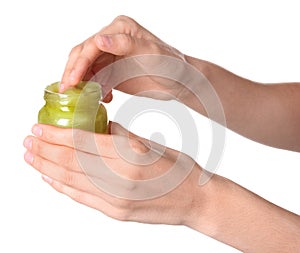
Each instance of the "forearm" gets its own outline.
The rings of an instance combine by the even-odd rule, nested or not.
[[[206,185],[197,187],[194,204],[190,222],[186,225],[201,232],[217,240],[225,243],[245,252],[278,252],[282,253],[287,252],[297,252],[300,248],[300,217],[269,202],[249,191],[231,181],[227,180],[222,177],[215,175]],[[197,194],[203,194],[204,191],[207,198],[203,207],[203,203],[197,203]]]
[[[187,56],[186,60],[204,74],[211,84],[216,92],[223,106],[227,127],[232,130],[246,137],[258,142],[275,147],[297,151],[300,151],[300,83],[272,84],[267,85],[251,81],[238,76],[214,64]],[[204,106],[198,101],[197,97],[191,93],[186,97],[185,104],[203,115],[207,116]]]

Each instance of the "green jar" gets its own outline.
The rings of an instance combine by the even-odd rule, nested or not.
[[[44,95],[45,105],[40,110],[38,116],[38,122],[42,124],[47,124],[65,128],[75,128],[98,133],[107,133],[107,112],[105,107],[100,102],[102,96],[101,92],[101,88],[98,83],[89,81],[88,82],[82,81],[76,87],[68,89],[63,93],[59,93],[59,82],[54,83],[46,87],[44,91]]]

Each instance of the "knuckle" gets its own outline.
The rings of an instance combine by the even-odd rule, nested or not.
[[[127,20],[122,16],[119,16],[115,18],[112,23],[113,25],[114,26],[118,28],[118,29],[122,31],[128,24]]]
[[[131,204],[132,201],[128,199],[123,198],[119,198],[117,201],[117,207],[122,210],[125,210],[129,208]]]
[[[131,149],[133,152],[139,155],[140,154],[147,154],[145,153],[149,152],[149,148],[146,146],[140,141],[135,139],[131,139],[129,142]]]
[[[81,150],[82,149],[86,149],[87,143],[87,138],[88,140],[86,132],[76,129],[74,129],[73,132],[73,139],[74,147]]]
[[[65,193],[65,186],[62,184],[56,181],[55,180],[52,184],[52,185],[55,189],[57,191],[60,193],[66,194]]]
[[[79,44],[73,47],[70,52],[69,54],[69,58],[71,56],[80,54],[80,52],[81,52],[83,48],[83,44],[81,44],[83,43]]]
[[[119,41],[118,39],[119,45],[122,48],[126,48],[130,46],[131,44],[131,40],[132,38],[125,34],[120,34],[119,37]]]
[[[126,34],[119,34],[118,36],[118,40],[116,44],[117,51],[121,54],[123,55],[131,53],[132,49],[132,42],[133,38]]]
[[[82,192],[74,190],[69,190],[68,195],[70,198],[79,203],[85,203],[85,196]]]
[[[136,165],[141,165],[145,163],[148,157],[149,149],[149,148],[145,146],[142,142],[137,140],[132,140],[134,141],[130,141],[130,154],[131,158],[130,160]],[[140,167],[136,167],[136,166],[131,170],[129,172],[131,179],[136,180],[140,179],[141,175],[141,171]]]
[[[73,129],[73,133],[72,137],[73,139],[73,143],[75,150],[79,150],[88,152],[89,153],[98,154],[98,151],[97,146],[95,142],[96,138],[94,134],[91,132],[84,131],[79,129]]]
[[[163,49],[166,46],[160,43],[153,43],[149,41],[148,40],[148,44],[147,46],[152,53],[161,54]],[[158,63],[156,62],[156,64],[160,64]],[[166,54],[166,52],[163,53]]]
[[[115,206],[119,219],[126,220],[127,220],[131,213],[133,212],[134,208],[134,200],[127,199],[123,198],[120,198],[115,201]]]
[[[123,147],[124,147],[120,153],[124,162],[125,162],[131,165],[133,165],[129,167],[133,170],[128,170],[127,169],[126,174],[128,174],[131,179],[137,180],[141,178],[141,166],[147,164],[147,161],[152,157],[150,148],[145,145],[142,141],[135,139],[128,139],[127,138],[126,143]]]
[[[112,25],[115,26],[121,31],[127,34],[133,34],[129,31],[137,31],[139,28],[140,27],[137,22],[133,19],[125,15],[119,15],[113,20]]]
[[[73,200],[79,203],[84,203],[85,201],[85,194],[82,192],[69,187],[69,186],[62,184],[63,183],[54,182],[54,186],[57,191],[64,194],[68,196]]]
[[[74,166],[75,162],[75,155],[73,150],[71,151],[60,152],[57,156],[58,163],[65,167],[70,168],[72,168]]]
[[[113,23],[121,25],[126,25],[134,21],[133,20],[133,19],[125,15],[119,15],[114,19]]]
[[[35,156],[33,160],[33,167],[37,169],[39,172],[43,173],[45,168],[45,164],[43,158],[42,160],[39,156]]]
[[[83,52],[82,51],[81,55],[78,56],[77,61],[75,64],[77,67],[84,66],[90,66],[88,65],[92,64],[92,60],[90,56],[87,55],[89,54],[87,54]]]
[[[39,154],[44,154],[45,152],[44,144],[43,146],[41,143],[41,141],[35,138],[34,138],[32,142],[32,151],[35,153],[41,155]]]
[[[65,170],[62,173],[62,180],[64,184],[70,186],[74,184],[75,179],[73,173],[69,171]]]
[[[47,128],[51,131],[47,131],[43,132],[43,135],[44,141],[51,143],[56,143],[60,141],[58,140],[62,137],[63,138],[65,134],[64,135],[64,131],[59,132],[55,131],[54,130],[54,126],[47,126]]]
[[[115,211],[112,215],[114,219],[121,221],[129,221],[131,216],[131,211],[123,209],[119,209]]]

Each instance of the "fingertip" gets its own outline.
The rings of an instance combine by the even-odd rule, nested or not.
[[[54,180],[51,178],[43,174],[44,175],[41,175],[42,178],[46,183],[51,184],[52,184]]]
[[[34,135],[38,137],[41,137],[43,133],[43,129],[41,125],[42,124],[37,124],[33,125],[33,126],[31,130]]]
[[[71,69],[66,70],[65,73],[64,73],[59,86],[59,92],[62,93],[65,91],[69,88],[76,86],[82,79],[85,73],[85,68],[88,67],[86,62],[81,60],[82,61],[77,61],[77,62],[73,68]]]
[[[59,93],[63,93],[64,92],[66,88],[65,89],[65,84],[61,83],[59,85]]]
[[[24,155],[24,159],[28,164],[32,165],[34,160],[34,156],[33,155],[30,151],[26,151]]]
[[[31,150],[32,148],[33,140],[32,136],[28,136],[24,139],[23,144],[23,145],[27,150]]]
[[[105,103],[110,103],[112,101],[113,97],[113,95],[111,91],[105,96],[105,97],[102,101]]]

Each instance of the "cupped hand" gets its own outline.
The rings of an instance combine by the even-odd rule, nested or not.
[[[128,94],[146,96],[158,99],[176,99],[184,89],[183,85],[173,80],[159,76],[154,76],[150,73],[156,66],[159,72],[164,67],[168,73],[174,74],[180,70],[175,66],[169,66],[168,59],[163,59],[163,55],[181,62],[185,62],[185,56],[174,48],[168,45],[144,28],[131,18],[124,16],[119,16],[110,24],[71,50],[62,78],[60,91],[62,92],[69,87],[75,85],[81,80],[90,80],[97,81],[103,86],[104,90],[105,102],[109,102],[112,98],[111,89],[115,88]],[[123,59],[127,59],[138,56],[142,56],[132,63],[124,61],[121,65],[116,65],[113,72],[109,71],[110,76],[120,75],[120,68],[124,73],[124,68],[131,69],[142,67],[144,72],[142,76],[134,78],[130,76],[124,80],[113,79],[109,79],[107,72],[101,73],[103,69],[111,64]],[[150,57],[154,55],[158,57]]]
[[[197,204],[202,197],[195,194],[198,184],[198,180],[202,170],[190,157],[179,152],[132,134],[118,124],[110,122],[110,134],[99,134],[73,129],[63,129],[47,125],[34,125],[32,131],[34,135],[25,137],[24,144],[26,148],[25,159],[28,163],[43,175],[43,179],[47,182],[56,190],[87,206],[94,208],[111,217],[119,220],[134,221],[149,223],[182,224],[188,223],[193,209],[194,200],[197,196]]]

